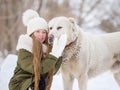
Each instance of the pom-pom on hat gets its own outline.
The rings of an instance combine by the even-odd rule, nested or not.
[[[48,31],[48,27],[47,23],[45,19],[41,18],[37,12],[31,9],[26,10],[23,14],[22,19],[24,25],[27,26],[27,34],[30,35],[35,31],[37,31],[39,29],[43,29],[47,31]]]

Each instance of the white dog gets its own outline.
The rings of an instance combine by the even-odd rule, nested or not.
[[[68,38],[67,41],[67,45],[63,53],[63,61],[61,69],[62,73],[64,88],[64,90],[72,90],[72,87],[74,78],[77,78],[79,87],[79,90],[87,90],[87,82],[88,78],[95,77],[95,76],[105,72],[105,71],[110,70],[113,72],[115,79],[120,86],[120,32],[111,33],[107,34],[99,35],[95,35],[87,34],[81,30],[79,26],[75,23],[74,19],[63,17],[57,17],[55,18],[54,18],[48,23],[49,27],[49,35],[50,41],[52,40],[51,37],[55,37],[59,38],[62,34],[67,34]]]

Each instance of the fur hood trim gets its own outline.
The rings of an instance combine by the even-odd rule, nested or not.
[[[19,40],[18,38],[18,43],[16,49],[17,51],[21,49],[24,49],[32,53],[32,47],[33,43],[32,45],[32,39],[29,35],[25,34],[26,35],[20,35]],[[47,46],[43,44],[42,45],[43,49],[43,53],[46,53],[47,51]]]
[[[18,43],[16,48],[17,52],[19,49],[24,49],[32,53],[32,39],[29,35],[25,34],[26,35],[20,35],[19,40],[18,38]]]
[[[47,53],[47,47],[44,43],[43,45],[42,43],[43,53]]]

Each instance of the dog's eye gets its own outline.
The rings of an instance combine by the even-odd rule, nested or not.
[[[61,27],[57,27],[57,30],[59,30],[63,27],[59,26]]]
[[[52,30],[52,27],[50,27],[49,30]]]

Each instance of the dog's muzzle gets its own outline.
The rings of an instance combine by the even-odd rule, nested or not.
[[[54,36],[53,35],[49,35],[48,38],[48,42],[49,44],[53,44],[54,38]]]

